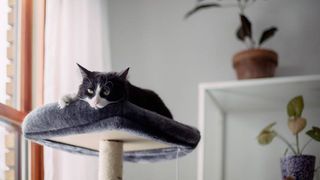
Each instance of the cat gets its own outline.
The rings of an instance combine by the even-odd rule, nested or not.
[[[172,114],[158,95],[154,92],[150,90],[140,88],[131,84],[127,79],[129,68],[120,73],[116,72],[110,72],[106,73],[100,72],[90,71],[78,64],[82,77],[82,82],[76,94],[69,94],[62,97],[59,101],[59,106],[62,110],[64,108],[74,101],[78,100],[82,100],[88,103],[91,107],[95,109],[99,109],[103,108],[109,104],[127,100],[132,103],[138,106],[149,110],[170,118],[172,118]]]

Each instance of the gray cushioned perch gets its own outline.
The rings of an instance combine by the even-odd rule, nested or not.
[[[28,114],[23,123],[23,134],[26,138],[47,146],[63,150],[74,153],[78,153],[88,155],[99,155],[99,180],[115,180],[122,179],[122,160],[133,162],[139,162],[143,161],[152,162],[177,158],[185,155],[191,152],[197,145],[200,139],[200,132],[196,129],[135,105],[127,101],[107,105],[106,107],[96,110],[90,107],[88,103],[83,101],[78,100],[63,109],[59,108],[57,103],[48,104],[35,110]]]
[[[115,131],[126,132],[135,136],[143,138],[138,141],[147,141],[147,140],[158,143],[151,148],[128,148],[129,150],[124,149],[123,160],[133,162],[145,161],[152,162],[168,159],[173,159],[179,156],[183,156],[192,151],[197,145],[200,139],[200,134],[198,130],[189,126],[180,123],[174,120],[170,119],[151,111],[141,108],[127,101],[111,104],[102,109],[96,110],[89,107],[88,103],[81,101],[76,101],[63,109],[59,109],[57,103],[48,104],[31,112],[25,119],[23,126],[23,133],[26,138],[47,146],[64,150],[75,153],[79,153],[89,155],[98,155],[98,148],[85,147],[86,143],[83,145],[68,143],[68,140],[74,135],[96,133],[102,133],[108,131]],[[117,140],[114,134],[111,138]],[[66,136],[70,138],[62,139]],[[179,147],[179,153],[176,152]],[[100,134],[99,137],[104,136]],[[161,146],[158,144],[164,144]]]

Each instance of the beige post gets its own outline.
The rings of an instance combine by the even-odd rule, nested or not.
[[[123,142],[118,141],[114,141],[102,140],[99,145],[99,180],[122,180],[122,170],[123,146]]]

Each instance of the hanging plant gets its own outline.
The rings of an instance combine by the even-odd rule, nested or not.
[[[218,0],[214,2],[208,2],[205,0],[198,0],[193,8],[185,14],[185,19],[189,18],[198,12],[210,9],[221,8],[238,8],[239,10],[240,26],[236,29],[235,34],[237,39],[246,44],[248,50],[238,53],[234,56],[233,61],[233,65],[237,72],[238,79],[260,78],[265,77],[274,77],[275,69],[278,64],[278,55],[274,51],[261,48],[264,44],[274,36],[278,30],[278,27],[272,26],[267,28],[262,31],[258,41],[253,37],[253,33],[252,24],[249,18],[247,17],[245,12],[247,8],[256,2],[256,0],[234,0],[234,2],[226,2],[223,0]]]
[[[252,24],[251,22],[245,14],[245,10],[251,5],[257,1],[255,0],[237,0],[233,3],[223,3],[223,0],[221,0],[217,2],[212,2],[208,3],[204,0],[198,0],[194,8],[193,8],[184,15],[186,19],[190,17],[196,13],[200,11],[209,9],[214,8],[220,8],[235,7],[239,8],[240,26],[237,30],[236,32],[236,36],[240,41],[244,42],[248,39],[249,44],[248,47],[251,48],[260,48],[262,44],[263,44],[268,40],[274,36],[278,29],[276,29],[278,28],[273,26],[263,30],[259,39],[259,43],[257,45],[255,40],[252,36]]]

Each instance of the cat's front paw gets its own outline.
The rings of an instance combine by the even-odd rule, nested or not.
[[[58,106],[61,110],[62,109],[69,105],[71,103],[69,102],[68,102],[66,98],[63,97],[59,99],[58,104]]]
[[[73,101],[74,97],[75,96],[70,95],[66,95],[62,97],[61,97],[58,102],[58,107],[61,109],[65,108],[67,106]]]
[[[58,103],[58,107],[61,109],[62,109],[69,105],[73,102],[77,100],[78,99],[77,94],[73,93],[74,94],[69,94],[65,95],[59,99]]]

